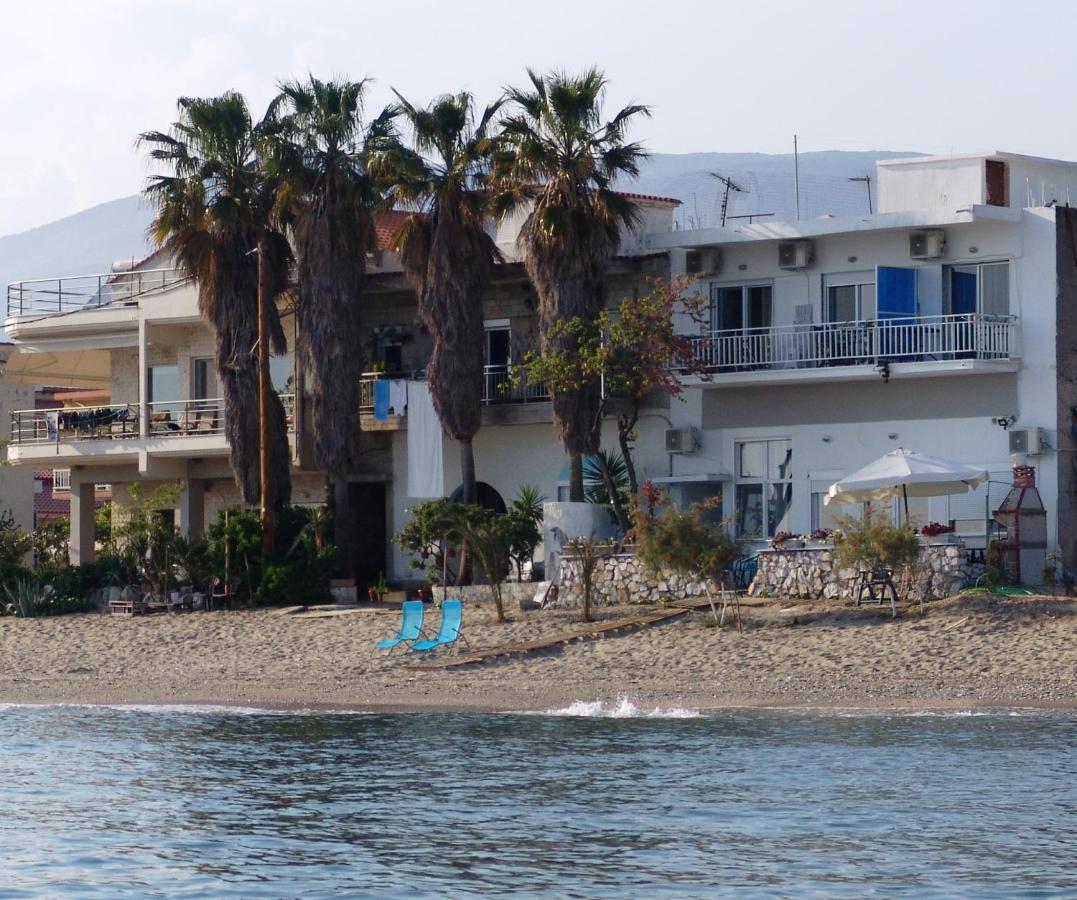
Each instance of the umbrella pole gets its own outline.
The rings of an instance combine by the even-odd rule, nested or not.
[[[908,503],[907,486],[903,483],[902,490],[904,503],[905,523],[907,527],[909,524],[909,512]]]

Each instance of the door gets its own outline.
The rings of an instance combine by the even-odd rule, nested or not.
[[[915,324],[918,308],[917,285],[917,270],[913,268],[879,266],[876,270],[876,293],[878,328],[878,339],[876,345],[876,357],[881,361],[897,358],[908,360],[918,358],[921,351],[920,338],[916,331]]]
[[[355,523],[353,553],[355,580],[361,596],[365,596],[367,587],[377,584],[382,577],[387,575],[387,555],[386,550],[387,536],[386,485],[381,482],[364,482],[349,484],[349,491]]]
[[[485,378],[483,399],[488,403],[508,398],[511,358],[511,329],[505,320],[494,323],[487,323],[485,331]]]

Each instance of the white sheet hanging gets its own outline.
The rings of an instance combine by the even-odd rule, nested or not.
[[[407,392],[407,381],[400,379],[394,379],[389,381],[389,406],[395,416],[403,416],[407,414],[408,393]]]
[[[443,446],[443,435],[441,425],[434,409],[428,385],[421,381],[410,381],[407,385],[408,497],[418,499],[444,497]]]

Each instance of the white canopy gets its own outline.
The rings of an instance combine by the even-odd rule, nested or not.
[[[987,480],[989,475],[988,471],[953,461],[926,456],[915,451],[898,448],[830,486],[823,503],[853,503],[882,500],[896,496],[929,497],[964,493]]]

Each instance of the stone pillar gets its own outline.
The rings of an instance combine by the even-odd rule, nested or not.
[[[190,478],[185,483],[179,499],[179,526],[180,534],[189,539],[201,537],[204,531],[205,507],[205,480]]]
[[[74,566],[93,561],[95,557],[95,486],[93,481],[83,482],[72,477],[70,487],[70,543],[69,550],[70,562]]]

